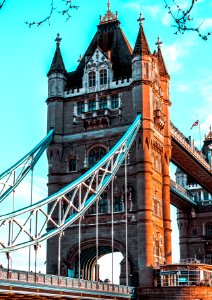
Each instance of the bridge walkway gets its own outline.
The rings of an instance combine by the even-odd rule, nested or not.
[[[74,278],[43,274],[16,270],[9,270],[2,268],[0,270],[0,299],[45,299],[105,299],[103,300],[115,299],[119,300],[126,299],[132,299],[135,297],[134,288],[130,287],[102,282],[81,280]]]

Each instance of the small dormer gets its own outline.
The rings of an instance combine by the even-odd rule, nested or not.
[[[87,56],[86,58],[84,70],[83,83],[83,87],[85,87],[86,92],[90,93],[91,92],[95,92],[107,89],[109,88],[110,83],[113,79],[112,65],[110,57],[110,51],[106,52],[108,53],[103,53],[103,52],[98,45],[92,56],[90,57]]]

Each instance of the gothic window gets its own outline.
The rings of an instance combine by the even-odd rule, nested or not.
[[[206,190],[205,192],[204,190],[203,195],[204,200],[208,200],[209,198],[209,194]]]
[[[99,208],[99,213],[108,213],[108,202],[107,195],[108,197],[107,193],[103,193],[100,198],[99,203],[98,210]]]
[[[77,171],[77,166],[76,157],[73,157],[69,159],[68,164],[68,170],[69,172],[73,172]]]
[[[107,70],[106,69],[102,69],[101,71],[100,69],[100,85],[108,84],[107,83]]]
[[[100,109],[106,109],[107,107],[107,98],[102,98],[104,99],[100,99]]]
[[[85,112],[85,103],[81,101],[82,102],[78,102],[77,105],[77,114],[80,115]]]
[[[114,212],[119,212],[123,211],[123,202],[121,198],[122,197],[114,197],[114,201],[113,204],[114,208]]]
[[[159,241],[157,240],[155,240],[155,255],[159,257],[160,253]]]
[[[118,95],[113,95],[111,101],[111,108],[114,109],[118,108],[119,106],[119,102]]]
[[[93,148],[89,151],[88,158],[89,166],[90,168],[94,166],[104,155],[105,157],[106,151],[106,149],[100,146],[97,146]]]
[[[89,80],[89,87],[94,87],[96,84],[96,73],[94,71],[90,71],[92,72],[89,72],[88,76]]]
[[[158,208],[157,201],[158,200],[154,199],[154,214],[157,215],[158,213]]]
[[[197,236],[197,227],[193,227],[192,226],[191,231],[192,236]]]
[[[144,77],[148,79],[149,77],[149,67],[148,63],[144,63],[144,68],[145,72],[144,73]]]
[[[206,226],[206,236],[212,236],[212,223],[207,223]]]
[[[96,204],[93,204],[88,210],[88,214],[96,214]]]
[[[94,100],[90,100],[88,103],[88,111],[91,112],[96,110],[96,101]]]

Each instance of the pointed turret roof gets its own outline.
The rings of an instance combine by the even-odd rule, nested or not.
[[[139,24],[140,24],[139,31],[136,41],[133,53],[134,55],[141,54],[150,55],[151,53],[146,37],[143,28],[143,21],[145,20],[142,16],[142,14],[140,14],[140,16],[138,20]]]
[[[50,75],[55,72],[57,72],[65,74],[67,73],[65,67],[62,57],[62,55],[60,49],[60,43],[62,39],[61,39],[59,34],[57,34],[57,36],[55,40],[56,42],[56,48],[55,52],[50,69],[47,75],[49,76]]]
[[[156,45],[158,46],[157,54],[158,60],[159,69],[159,73],[164,76],[169,76],[165,63],[163,57],[161,49],[161,45],[162,43],[159,37],[158,38]]]
[[[84,55],[80,61],[76,71],[68,73],[68,78],[67,87],[68,89],[82,86],[82,80],[84,72],[85,65],[89,59],[95,51],[98,46],[106,56],[110,51],[110,59],[112,67],[113,73],[113,79],[116,80],[126,78],[130,78],[132,75],[132,62],[131,57],[132,53],[132,49],[128,41],[120,27],[120,23],[118,19],[118,14],[113,14],[110,9],[110,3],[108,0],[108,9],[104,17],[100,17],[100,22],[98,26],[98,29],[86,51]]]

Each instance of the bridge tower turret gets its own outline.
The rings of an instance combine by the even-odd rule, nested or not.
[[[97,31],[83,56],[80,60],[76,70],[67,74],[67,80],[66,93],[57,96],[52,94],[51,86],[59,82],[64,88],[66,75],[64,66],[60,59],[60,72],[49,72],[50,91],[48,102],[49,109],[48,126],[56,128],[54,142],[48,149],[49,159],[49,193],[54,192],[80,176],[89,168],[93,166],[119,139],[134,120],[138,113],[142,113],[142,127],[132,146],[127,165],[127,196],[125,187],[124,166],[121,167],[114,181],[114,251],[123,253],[123,259],[121,266],[120,283],[125,285],[127,272],[130,284],[138,286],[153,286],[153,268],[162,263],[171,261],[170,193],[169,168],[171,149],[170,145],[169,88],[169,76],[165,66],[159,40],[157,49],[152,55],[144,31],[142,14],[139,19],[139,31],[133,51],[120,26],[117,13],[113,14],[108,1],[108,9],[106,13],[100,20]],[[78,251],[79,229],[75,226],[68,227],[62,239],[61,258],[70,275],[77,277],[81,276],[85,279],[94,279],[95,266],[96,250],[96,242],[95,217],[96,207],[94,204],[86,213],[81,223],[81,257],[83,264],[79,266],[80,261]],[[98,252],[100,256],[111,252],[111,190],[109,186],[100,197],[99,204],[99,231]],[[57,273],[57,239],[50,239],[47,244],[47,273]],[[128,248],[126,247],[125,214],[125,209],[128,209]],[[129,202],[128,208],[123,203],[126,195]],[[51,147],[56,150],[56,156],[51,156]]]
[[[138,265],[139,272],[140,286],[147,286],[152,284],[152,266],[157,266],[163,262],[171,263],[171,241],[170,206],[170,188],[169,165],[171,154],[170,121],[169,109],[170,105],[169,94],[169,76],[163,58],[161,48],[161,42],[158,38],[157,44],[158,48],[152,55],[144,32],[143,25],[144,19],[140,13],[139,24],[139,30],[134,49],[132,59],[132,76],[134,84],[132,90],[132,98],[135,114],[141,112],[142,116],[142,129],[137,138],[137,143],[136,156],[137,162],[136,166],[137,216],[137,228],[138,248],[142,250],[138,253],[140,265]],[[144,272],[147,276],[143,277]]]
[[[64,64],[60,49],[60,45],[61,39],[58,33],[55,40],[56,44],[56,48],[55,52],[50,69],[47,75],[48,77],[48,97],[47,101],[48,109],[48,116],[47,121],[48,119],[47,130],[54,128],[55,134],[62,134],[63,130],[63,103],[65,88],[66,87],[67,73]]]

